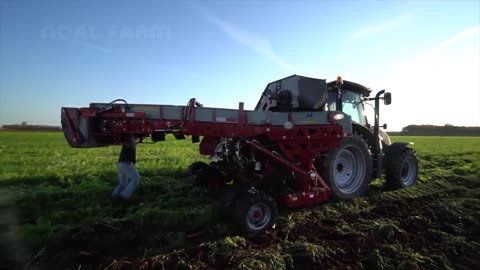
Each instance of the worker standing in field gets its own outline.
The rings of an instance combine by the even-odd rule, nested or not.
[[[140,180],[140,175],[135,167],[136,159],[136,144],[133,136],[130,135],[125,136],[122,144],[122,148],[119,156],[118,165],[118,177],[119,183],[114,190],[112,194],[112,199],[128,200],[131,196],[139,184]]]

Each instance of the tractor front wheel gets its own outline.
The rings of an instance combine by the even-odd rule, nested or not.
[[[388,164],[385,164],[385,172],[386,182],[388,186],[395,189],[400,188],[404,188],[413,186],[416,184],[418,173],[418,160],[414,151],[409,148],[405,148],[397,157],[393,157]]]
[[[235,204],[235,217],[243,232],[252,235],[258,235],[272,228],[278,215],[278,209],[275,200],[267,194],[252,188],[247,192],[240,194]]]
[[[323,159],[319,171],[322,176],[325,179],[332,190],[334,198],[342,200],[351,199],[355,198],[364,194],[368,188],[372,172],[372,160],[366,143],[361,136],[354,134],[353,136],[344,138],[341,146],[328,152],[327,157]]]

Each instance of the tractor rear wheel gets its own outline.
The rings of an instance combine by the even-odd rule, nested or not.
[[[395,189],[409,187],[413,186],[416,184],[418,173],[418,160],[414,151],[410,148],[406,148],[396,157],[392,157],[392,160],[387,164],[385,164],[385,172],[386,182],[388,186]]]
[[[251,235],[258,235],[272,228],[278,215],[278,209],[275,200],[267,194],[252,188],[247,192],[240,194],[235,203],[235,208],[234,215],[242,230],[244,232]]]
[[[344,138],[341,147],[328,151],[327,157],[322,160],[321,167],[319,171],[323,178],[325,179],[332,190],[334,198],[342,200],[351,199],[361,196],[366,192],[371,179],[372,171],[372,160],[366,143],[361,136],[354,134],[353,136]]]

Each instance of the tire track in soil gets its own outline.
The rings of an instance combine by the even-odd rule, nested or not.
[[[362,261],[366,266],[371,267],[379,266],[369,262],[369,251],[375,249],[381,249],[387,244],[397,242],[413,251],[427,255],[431,252],[440,254],[434,258],[441,261],[432,261],[429,266],[424,263],[423,267],[442,267],[446,262],[442,260],[441,256],[447,257],[454,268],[467,269],[480,269],[480,256],[478,248],[470,249],[472,244],[470,239],[478,230],[479,224],[471,219],[461,223],[461,217],[444,208],[438,207],[442,202],[458,196],[468,188],[473,189],[479,189],[479,184],[463,179],[451,179],[451,181],[439,181],[418,186],[414,188],[392,191],[365,198],[367,202],[374,206],[370,210],[356,213],[348,213],[341,216],[336,220],[352,224],[354,228],[367,223],[374,223],[387,219],[393,221],[391,228],[393,235],[389,236],[388,226],[380,227],[380,231],[366,230],[342,232],[336,225],[335,220],[329,219],[323,220],[313,215],[303,223],[296,225],[289,233],[289,238],[302,239],[309,243],[316,243],[330,247],[320,266],[328,268],[333,267],[352,267],[359,266],[357,262]],[[466,239],[458,248],[466,252],[462,255],[455,250],[449,250],[448,243],[441,243],[449,239],[438,239],[437,233],[446,238],[445,234]],[[473,226],[472,231],[465,227]],[[361,246],[360,251],[357,246]],[[388,229],[383,231],[382,228]]]
[[[436,252],[445,256],[450,260],[451,265],[456,269],[480,269],[480,246],[478,242],[479,238],[480,226],[478,218],[469,215],[480,214],[480,208],[477,204],[469,209],[456,208],[457,202],[463,198],[470,199],[465,193],[480,189],[480,183],[478,179],[458,178],[447,179],[417,186],[411,189],[402,189],[383,193],[367,199],[376,202],[376,206],[369,211],[343,218],[353,223],[357,219],[377,219],[388,218],[398,223],[405,232],[396,236],[395,240],[417,251],[422,251],[427,253]],[[462,241],[454,243],[460,245],[450,250],[449,237]],[[454,249],[459,247],[460,252]],[[480,203],[479,197],[476,203]]]

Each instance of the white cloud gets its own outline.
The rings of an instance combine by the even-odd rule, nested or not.
[[[480,25],[476,25],[466,29],[458,34],[443,42],[440,47],[447,47],[451,46],[460,41],[470,37],[472,36],[476,36],[478,38],[480,34]]]
[[[357,39],[369,37],[384,32],[388,31],[405,24],[409,22],[413,19],[414,15],[413,13],[407,13],[393,18],[389,20],[369,25],[357,31],[352,33],[351,36],[352,39]]]
[[[249,32],[234,25],[227,21],[223,20],[216,16],[210,13],[204,9],[197,6],[194,6],[201,15],[206,19],[215,25],[221,30],[229,37],[233,40],[247,47],[255,52],[260,55],[270,60],[285,69],[291,71],[295,70],[295,68],[285,60],[275,53],[269,41],[265,38],[259,35],[254,34]]]
[[[449,123],[456,125],[475,126],[480,126],[480,82],[479,78],[480,70],[480,41],[478,37],[480,25],[476,25],[465,29],[421,54],[405,62],[385,77],[383,84],[392,93],[393,99],[392,105],[388,108],[384,108],[386,112],[384,120],[388,118],[393,130],[398,130],[409,124],[429,124],[442,125]]]

